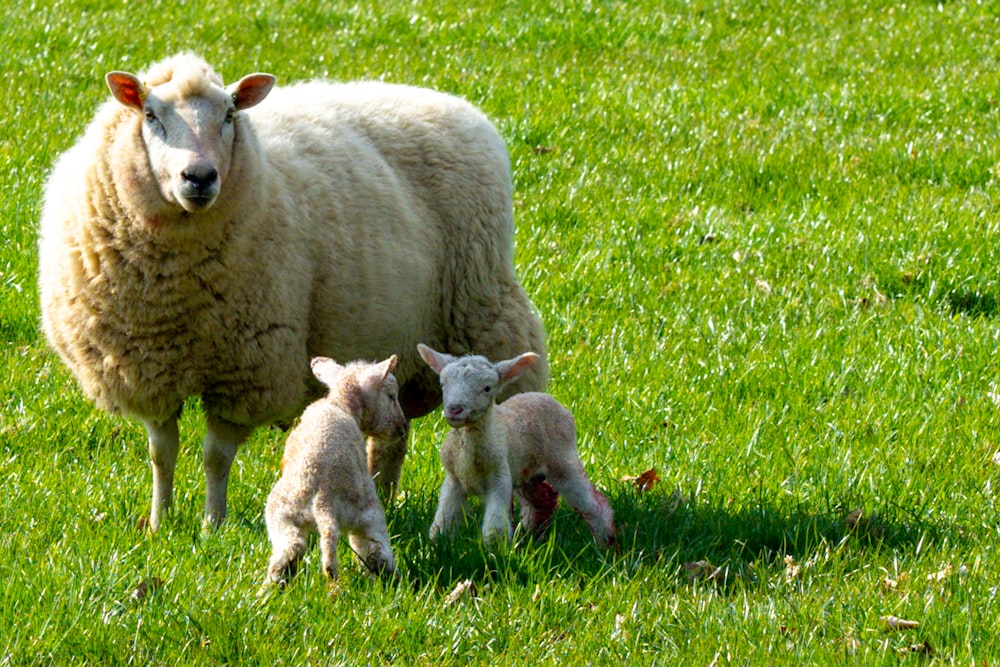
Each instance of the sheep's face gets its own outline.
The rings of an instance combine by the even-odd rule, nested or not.
[[[235,105],[221,89],[212,90],[210,95],[181,99],[173,99],[172,91],[155,89],[145,100],[143,112],[142,134],[146,147],[150,165],[164,198],[191,213],[207,209],[213,205],[228,174],[231,162],[234,134]]]
[[[457,428],[480,421],[493,404],[497,392],[501,384],[501,378],[495,366],[483,357],[472,356],[460,358],[444,366],[440,373],[445,418],[451,426]]]
[[[426,345],[418,344],[417,349],[422,359],[439,375],[442,389],[445,418],[452,427],[457,428],[479,422],[491,407],[499,390],[507,383],[532,366],[539,359],[538,355],[532,352],[526,352],[514,358],[496,363],[492,363],[484,357],[476,355],[457,357],[436,351]]]
[[[274,77],[264,74],[256,74],[245,77],[229,89],[224,89],[216,76],[193,64],[182,61],[166,81],[149,88],[136,77],[128,73],[114,72],[107,75],[108,86],[118,101],[141,114],[141,133],[151,172],[158,185],[162,198],[190,213],[207,210],[215,203],[223,188],[231,166],[241,110],[251,107],[263,100],[273,86]]]

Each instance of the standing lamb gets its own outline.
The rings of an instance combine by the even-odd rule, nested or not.
[[[46,185],[39,243],[39,280],[44,332],[87,394],[99,407],[139,418],[146,426],[153,471],[151,527],[155,531],[171,501],[179,438],[178,416],[187,397],[200,396],[207,422],[203,461],[206,483],[205,524],[216,525],[226,516],[228,474],[239,446],[257,425],[295,418],[316,386],[308,364],[313,355],[347,359],[399,357],[400,402],[408,420],[428,413],[441,402],[438,382],[413,351],[420,339],[460,354],[474,349],[501,356],[544,346],[544,330],[514,272],[510,164],[501,137],[481,112],[455,97],[423,89],[373,82],[338,85],[319,81],[272,89],[274,76],[254,73],[229,86],[199,57],[182,53],[157,64],[139,76],[115,71],[105,77],[114,98],[101,106],[82,138],[58,160]],[[369,442],[369,469],[380,489],[392,497],[406,447],[406,435],[396,441]],[[543,362],[506,392],[543,388],[548,370]]]
[[[272,551],[268,572],[271,582],[283,583],[294,573],[308,546],[308,534],[318,530],[324,572],[333,580],[338,576],[337,544],[340,531],[346,530],[353,550],[371,572],[393,573],[396,563],[389,546],[385,515],[366,465],[365,436],[399,438],[406,431],[406,420],[397,399],[398,385],[392,373],[398,359],[394,356],[379,364],[356,362],[343,366],[325,357],[315,357],[310,364],[316,377],[330,389],[328,395],[307,407],[296,427],[289,433],[282,462],[282,474],[267,499],[265,518]]]
[[[508,539],[513,535],[510,516],[513,494],[521,507],[521,525],[529,534],[537,534],[546,528],[554,511],[559,494],[584,518],[599,545],[612,546],[615,540],[613,513],[606,499],[589,481],[578,455],[575,442],[575,426],[572,414],[548,394],[532,392],[519,394],[498,405],[494,404],[495,398],[507,384],[537,363],[539,356],[529,352],[509,360],[493,363],[481,356],[455,357],[418,344],[419,355],[439,375],[443,390],[444,415],[452,427],[440,451],[446,474],[430,533],[431,538],[449,530],[455,520],[466,511],[468,495],[484,498],[485,511],[482,532],[487,543],[500,535]]]

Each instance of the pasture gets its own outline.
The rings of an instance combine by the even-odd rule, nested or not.
[[[5,88],[0,97],[0,401],[0,664],[682,664],[687,665],[992,664],[999,658],[1000,501],[1000,382],[997,365],[1000,241],[1000,12],[988,2],[585,1],[313,3],[153,2],[10,0],[0,10]],[[253,71],[270,71],[279,80],[373,78],[432,87],[467,98],[491,116],[507,142],[514,171],[517,271],[548,328],[552,394],[574,412],[586,471],[617,511],[618,552],[598,551],[583,523],[563,504],[546,539],[489,549],[479,539],[478,515],[450,541],[427,540],[443,472],[437,453],[447,427],[439,412],[415,423],[399,498],[386,512],[401,578],[387,583],[371,580],[341,544],[342,580],[328,586],[315,547],[287,590],[262,591],[269,550],[262,512],[281,459],[283,434],[261,428],[238,456],[229,485],[229,520],[219,532],[202,534],[201,416],[196,400],[185,409],[173,513],[155,536],[146,531],[151,479],[144,429],[137,423],[99,412],[84,397],[40,334],[35,245],[42,185],[54,158],[72,144],[108,93],[102,78],[108,70],[137,70],[182,48],[203,54],[229,82]],[[644,490],[628,479],[655,467],[659,480]]]

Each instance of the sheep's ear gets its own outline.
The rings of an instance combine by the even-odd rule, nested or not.
[[[397,359],[396,355],[392,355],[390,358],[378,364],[375,368],[375,374],[380,384],[385,382],[386,379],[395,368],[397,363]]]
[[[439,375],[444,368],[454,358],[450,355],[440,353],[423,344],[418,344],[417,349],[422,359]]]
[[[272,89],[276,80],[273,75],[262,73],[256,73],[245,76],[227,89],[231,96],[238,111],[250,108],[263,101]]]
[[[135,75],[120,71],[112,71],[106,75],[105,80],[114,98],[125,106],[142,111],[144,106],[144,101],[148,93],[148,89]]]
[[[535,364],[539,357],[536,353],[531,352],[527,352],[513,359],[500,362],[496,364],[496,370],[502,382],[506,382],[511,380],[516,377]]]

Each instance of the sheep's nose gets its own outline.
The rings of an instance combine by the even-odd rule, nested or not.
[[[451,418],[460,417],[464,411],[463,407],[460,405],[454,404],[450,404],[445,407],[446,416]]]
[[[218,172],[216,168],[210,165],[204,164],[195,164],[188,167],[180,173],[185,182],[191,186],[198,193],[203,193],[214,185],[218,178]]]

